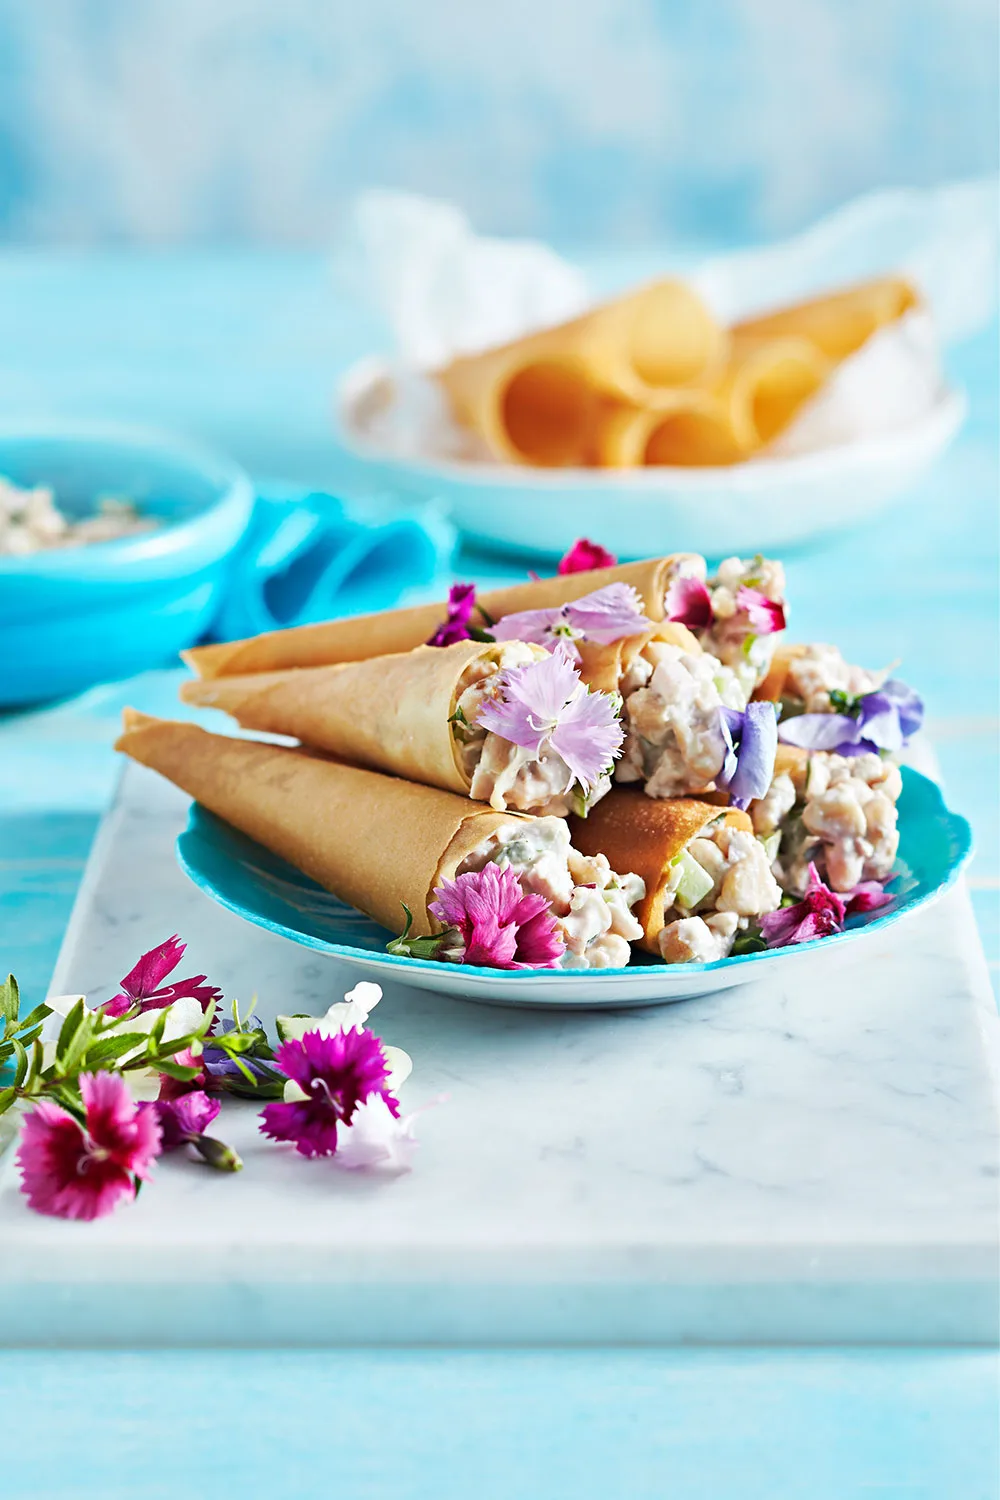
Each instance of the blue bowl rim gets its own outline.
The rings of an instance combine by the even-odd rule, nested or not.
[[[937,886],[908,903],[894,907],[879,916],[851,919],[841,932],[789,947],[770,949],[709,962],[683,965],[685,974],[743,968],[789,956],[851,942],[863,934],[886,929],[940,898],[954,885],[973,854],[972,829],[966,818],[948,808],[939,784],[911,767],[903,766],[904,785],[909,780],[931,797],[933,811],[955,840],[955,852],[944,879]],[[179,866],[192,883],[227,910],[260,927],[310,949],[349,959],[359,959],[405,970],[417,967],[422,972],[444,972],[454,975],[457,965],[367,950],[292,931],[287,927],[230,899],[188,859],[186,845],[189,836],[199,837],[198,822],[206,817],[229,830],[232,826],[193,801],[185,828],[177,838],[174,849]],[[463,974],[473,983],[487,979],[515,985],[528,972],[535,980],[558,983],[580,978],[580,970],[511,971],[461,965]],[[601,970],[609,975],[631,975],[647,965]],[[309,880],[298,871],[300,880]]]
[[[196,514],[177,521],[166,520],[150,533],[68,548],[58,548],[14,556],[0,556],[0,576],[77,577],[90,571],[90,564],[122,566],[156,557],[183,553],[200,541],[208,523],[223,530],[229,539],[218,551],[221,556],[236,543],[249,521],[255,494],[250,477],[238,463],[204,443],[156,427],[87,419],[65,421],[56,418],[0,422],[0,447],[7,441],[49,439],[63,443],[104,444],[153,452],[205,478],[218,492],[215,498]]]

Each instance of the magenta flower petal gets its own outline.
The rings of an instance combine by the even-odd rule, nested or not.
[[[666,596],[666,612],[668,620],[682,624],[691,629],[709,628],[713,620],[713,609],[710,592],[702,580],[692,577],[677,577],[669,585]]]
[[[285,1042],[275,1055],[276,1066],[308,1096],[302,1101],[271,1103],[260,1114],[260,1130],[274,1140],[292,1142],[300,1154],[310,1157],[331,1155],[336,1151],[338,1127],[349,1124],[357,1106],[373,1095],[380,1095],[395,1116],[400,1108],[387,1083],[388,1069],[379,1039],[368,1029],[353,1029],[326,1035],[310,1030],[299,1040]]]
[[[588,691],[568,654],[561,649],[537,661],[498,673],[495,694],[485,700],[476,718],[482,728],[539,755],[547,745],[561,755],[585,790],[595,785],[619,751],[625,735],[610,695]]]
[[[81,1074],[79,1080],[81,1096],[85,1107],[86,1128],[96,1147],[124,1168],[142,1179],[148,1177],[152,1163],[160,1149],[160,1129],[153,1113],[135,1105],[124,1078],[112,1072],[102,1071],[94,1074]]]
[[[780,601],[770,599],[758,590],[740,584],[735,597],[736,609],[746,615],[750,626],[755,635],[766,635],[784,630],[786,623],[784,607]]]
[[[427,643],[432,646],[443,647],[470,638],[469,623],[476,604],[476,590],[474,584],[457,583],[450,588],[446,609],[446,618],[434,633]]]
[[[821,880],[813,863],[809,867],[809,880],[804,898],[797,903],[760,917],[760,929],[768,948],[787,946],[830,935],[843,929],[847,903]]]
[[[603,547],[584,538],[578,538],[558,564],[557,574],[564,575],[616,565],[617,558]]]
[[[30,1207],[37,1212],[67,1219],[92,1220],[112,1212],[123,1198],[134,1198],[136,1182],[129,1172],[112,1159],[95,1155],[86,1133],[75,1119],[60,1107],[41,1101],[24,1119],[17,1159],[23,1190]]]
[[[83,1125],[58,1106],[42,1100],[25,1118],[17,1160],[28,1204],[36,1211],[59,1217],[90,1220],[110,1213],[122,1199],[135,1197],[136,1179],[146,1178],[160,1149],[161,1129],[153,1109],[135,1105],[121,1076],[105,1072],[80,1075],[80,1090],[86,1112]]]
[[[564,944],[548,901],[541,895],[523,893],[513,869],[489,863],[480,871],[468,872],[452,880],[444,880],[435,888],[429,910],[443,926],[458,929],[464,944],[463,962],[507,969],[555,967],[564,952]]]
[[[123,992],[135,1001],[142,999],[159,989],[162,982],[178,965],[186,949],[186,945],[175,934],[156,947],[143,954],[133,968],[121,982]]]
[[[202,1090],[193,1090],[172,1100],[159,1099],[152,1107],[156,1112],[161,1128],[163,1152],[176,1149],[203,1134],[218,1115],[221,1107],[219,1100],[211,1098]]]
[[[861,883],[848,893],[846,900],[846,915],[850,916],[880,909],[893,903],[894,897],[885,891],[880,882],[874,880]]]

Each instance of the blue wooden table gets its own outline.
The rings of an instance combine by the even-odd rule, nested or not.
[[[101,1497],[287,1493],[317,1495],[335,1485],[361,1496],[563,1496],[809,1496],[815,1500],[867,1493],[987,1500],[995,1494],[995,1364],[988,1353],[875,1351],[358,1351],[329,1353],[142,1352],[92,1355],[0,1354],[1,1422],[25,1458],[0,1457],[4,1495]],[[337,489],[347,476],[329,428],[330,395],[339,369],[372,346],[377,331],[349,297],[337,294],[323,257],[297,254],[72,255],[7,253],[0,257],[0,398],[6,419],[65,414],[152,422],[206,438],[241,460],[254,475]],[[950,352],[950,376],[971,395],[970,420],[956,445],[901,509],[875,520],[868,530],[786,558],[797,638],[836,639],[848,657],[873,665],[902,658],[902,673],[923,692],[950,802],[972,819],[978,847],[969,882],[994,982],[998,968],[997,361],[994,329]],[[123,703],[169,713],[177,680],[164,670],[32,713],[0,717],[0,958],[34,1000],[44,994],[90,843],[117,773],[110,747]],[[497,575],[505,566],[486,557],[463,556],[462,574]],[[103,1412],[101,1440],[87,1434],[82,1409]],[[624,268],[606,262],[598,274],[619,281]]]

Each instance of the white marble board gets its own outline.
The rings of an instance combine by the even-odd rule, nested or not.
[[[419,1119],[420,1150],[409,1176],[373,1180],[299,1158],[257,1136],[252,1107],[227,1103],[217,1129],[246,1159],[243,1173],[225,1178],[195,1163],[166,1159],[137,1203],[94,1225],[69,1224],[32,1215],[19,1199],[10,1152],[0,1170],[0,1343],[151,1344],[858,1342],[990,1343],[997,1332],[997,1223],[996,1014],[968,898],[962,887],[919,917],[797,983],[793,975],[658,1009],[551,1014],[494,1008],[391,986],[372,1023],[415,1059],[404,1107],[449,1095]],[[213,905],[178,871],[172,846],[185,817],[185,799],[150,773],[130,765],[92,855],[51,990],[107,998],[139,953],[177,930],[190,944],[185,969],[203,970],[231,996],[259,997],[259,1012],[322,1011],[354,981],[337,963],[249,926]]]

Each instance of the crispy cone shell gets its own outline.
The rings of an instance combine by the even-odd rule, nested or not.
[[[592,462],[590,435],[602,401],[607,398],[639,404],[670,402],[674,389],[711,379],[724,361],[727,338],[696,293],[679,281],[661,281],[603,305],[570,322],[481,353],[458,358],[437,374],[458,420],[483,438],[491,453],[500,460],[546,466],[579,465]]]
[[[582,678],[591,688],[608,692],[619,692],[622,677],[635,658],[648,643],[659,641],[675,645],[688,652],[696,654],[701,653],[703,649],[700,643],[687,627],[676,622],[665,621],[660,623],[651,630],[607,645],[584,641],[577,643],[581,659],[579,668]]]
[[[664,897],[672,862],[708,824],[721,815],[719,807],[693,798],[657,800],[647,797],[641,790],[631,787],[616,787],[591,809],[586,819],[569,818],[573,846],[586,855],[604,854],[613,869],[638,874],[646,883],[646,896],[634,911],[645,932],[640,944],[649,953],[658,954],[657,938],[664,925]],[[725,823],[750,831],[753,827],[746,813],[731,808],[725,810]]]
[[[199,676],[206,679],[238,674],[327,665],[409,651],[428,640],[446,616],[444,602],[271,632],[246,640],[198,647],[181,654]],[[666,582],[673,565],[690,553],[676,555],[525,582],[485,593],[479,602],[491,621],[517,611],[560,606],[614,582],[623,582],[636,588],[648,618],[658,622],[664,618]],[[485,616],[479,616],[475,623],[486,624]]]
[[[818,391],[830,373],[831,363],[821,350],[805,338],[790,337],[774,339],[742,332],[734,334],[731,361],[716,393],[728,412],[734,439],[743,455],[754,452],[776,438],[806,401]]]
[[[388,929],[398,933],[404,926],[403,902],[412,910],[414,935],[426,935],[439,927],[426,909],[441,878],[452,878],[459,863],[493,832],[525,819],[518,813],[497,813],[454,794],[344,765],[284,747],[210,734],[190,724],[154,719],[127,709],[117,749],[161,774],[216,814]]]
[[[189,682],[180,689],[185,702],[219,709],[233,716],[243,728],[290,736],[311,747],[366,767],[468,796],[472,779],[463,771],[450,720],[455,711],[459,681],[469,664],[478,659],[496,659],[502,646],[469,641],[442,648],[419,646],[413,651],[339,665]],[[535,647],[537,658],[545,657],[544,647]]]
[[[918,303],[918,295],[910,283],[898,276],[878,279],[742,322],[732,330],[737,339],[742,335],[768,340],[790,337],[806,339],[830,360],[838,361],[853,353],[879,328],[893,322]]]
[[[778,646],[775,650],[767,675],[754,691],[753,696],[755,700],[778,702],[783,696],[789,670],[792,662],[803,655],[807,648],[800,644],[789,643]]]

